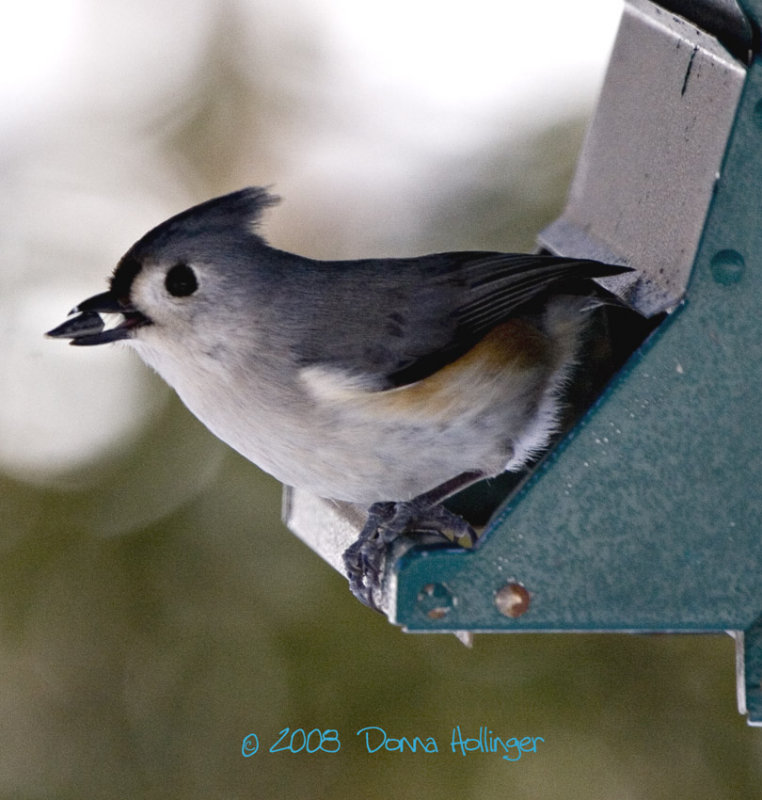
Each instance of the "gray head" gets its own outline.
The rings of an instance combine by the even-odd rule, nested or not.
[[[189,333],[194,323],[222,297],[228,297],[233,286],[245,285],[253,266],[266,248],[263,240],[257,233],[257,227],[264,210],[278,201],[263,188],[251,187],[199,204],[161,223],[135,243],[119,262],[111,278],[110,289],[79,304],[72,312],[78,314],[53,330],[47,335],[70,339],[72,345],[93,345],[131,338],[136,327],[171,325],[175,336]],[[118,313],[124,317],[116,327],[105,329],[101,313]]]

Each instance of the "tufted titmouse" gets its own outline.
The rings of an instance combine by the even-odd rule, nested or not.
[[[581,343],[597,289],[591,279],[627,271],[624,267],[562,257],[484,252],[453,252],[410,258],[320,262],[269,247],[256,230],[262,211],[277,201],[262,189],[248,188],[198,205],[160,224],[136,243],[118,263],[107,291],[79,303],[68,320],[48,333],[80,346],[125,341],[175,389],[184,403],[217,436],[284,483],[322,496],[372,505],[367,526],[345,557],[353,592],[370,605],[384,547],[400,532],[446,526],[440,501],[476,480],[520,468],[547,445],[557,423],[563,390]],[[118,324],[107,328],[100,314],[119,314]]]

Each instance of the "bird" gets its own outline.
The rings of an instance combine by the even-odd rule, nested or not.
[[[266,188],[248,187],[196,205],[159,224],[136,242],[116,264],[107,290],[78,304],[63,323],[46,334],[78,346],[126,343],[173,388],[187,407],[217,437],[283,483],[327,498],[368,505],[368,522],[344,556],[351,591],[372,608],[390,543],[405,534],[447,528],[474,541],[470,525],[441,505],[450,495],[481,479],[521,469],[545,449],[559,426],[565,389],[575,369],[592,312],[606,293],[593,280],[629,271],[626,266],[545,253],[447,252],[411,257],[328,261],[293,254],[270,246],[259,231],[263,212],[279,201]]]

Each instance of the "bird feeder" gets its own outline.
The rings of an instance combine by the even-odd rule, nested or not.
[[[629,265],[638,271],[638,280],[615,289],[639,313],[661,322],[632,354],[595,403],[528,479],[506,498],[474,548],[404,546],[388,561],[383,608],[390,621],[416,632],[683,632],[728,632],[736,639],[739,707],[751,724],[762,725],[762,242],[762,66],[755,50],[762,0],[694,2],[627,0],[599,103],[590,125],[564,213],[539,236],[540,247],[553,253]],[[365,509],[287,490],[283,514],[291,529],[340,571],[342,554],[365,522]]]

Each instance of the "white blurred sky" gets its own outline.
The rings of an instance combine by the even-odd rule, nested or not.
[[[140,122],[150,109],[169,101],[197,67],[208,31],[215,21],[220,0],[27,0],[5,5],[0,35],[0,176],[4,209],[0,241],[0,331],[6,344],[0,374],[0,467],[30,479],[48,479],[117,445],[162,400],[154,388],[146,394],[143,369],[129,353],[113,348],[74,349],[41,338],[40,332],[59,323],[73,303],[101,290],[117,257],[150,226],[202,197],[189,196],[171,163],[157,161]],[[276,167],[251,168],[231,190],[247,183],[273,183],[289,204],[271,214],[275,235],[283,226],[296,225],[310,203],[319,203],[323,185],[329,180],[348,225],[357,210],[350,201],[362,192],[378,203],[406,193],[424,165],[495,139],[506,131],[523,132],[594,103],[622,9],[617,0],[547,0],[541,3],[487,0],[242,0],[236,4],[252,44],[252,68],[277,58],[296,42],[320,53],[319,66],[300,74],[298,62],[289,66],[292,99],[302,92],[312,108],[307,126],[285,138]]]

